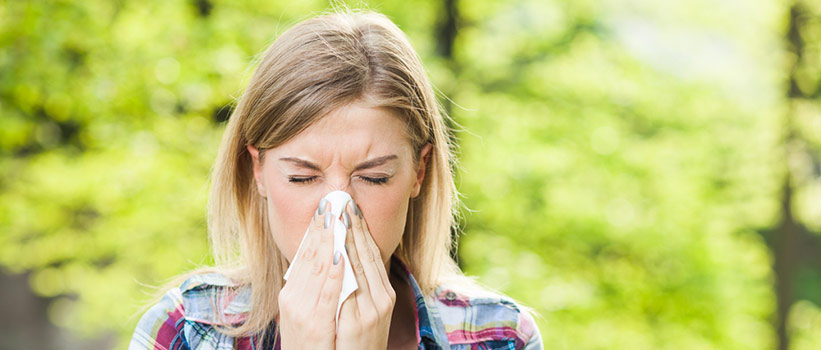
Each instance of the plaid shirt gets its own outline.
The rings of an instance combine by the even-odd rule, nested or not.
[[[249,309],[250,289],[246,287],[237,289],[226,277],[214,273],[198,275],[189,278],[178,288],[173,288],[164,295],[160,302],[147,311],[139,322],[129,346],[129,350],[148,349],[183,349],[210,350],[237,349],[241,350],[280,349],[279,342],[267,337],[252,336],[235,339],[217,331],[215,326],[241,323]],[[465,350],[470,349],[523,349],[530,350],[543,349],[540,333],[531,315],[511,301],[500,296],[492,295],[471,298],[441,286],[428,296],[424,297],[417,283],[403,263],[394,257],[392,267],[401,268],[406,273],[415,297],[418,349],[430,350],[437,349]],[[219,304],[223,318],[217,321],[214,308]]]

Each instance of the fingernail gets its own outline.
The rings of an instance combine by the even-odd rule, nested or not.
[[[336,265],[339,263],[341,256],[341,254],[338,250],[334,255],[333,264]]]
[[[326,229],[330,227],[332,219],[332,216],[330,212],[329,212],[325,214],[324,227]]]
[[[327,200],[326,197],[323,197],[320,202],[317,210],[319,215],[323,215],[324,213]]]
[[[347,212],[343,212],[342,217],[343,215],[343,221],[347,229],[350,229],[351,227],[351,220]]]
[[[356,204],[355,202],[352,202],[355,213],[355,214],[361,218],[362,218],[362,214],[359,208]]]

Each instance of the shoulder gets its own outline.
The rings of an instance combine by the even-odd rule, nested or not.
[[[130,350],[163,348],[174,349],[215,349],[233,343],[233,338],[218,332],[217,328],[242,322],[247,312],[248,301],[250,294],[248,289],[236,285],[223,275],[218,273],[194,274],[187,278],[178,286],[169,289],[156,304],[152,305],[143,315],[137,325],[129,346]]]
[[[147,310],[138,323],[129,345],[129,349],[153,349],[158,345],[162,344],[165,348],[174,348],[172,345],[179,340],[175,339],[180,331],[181,325],[184,315],[184,311],[182,307],[182,300],[179,288],[173,288],[164,294],[160,301]]]
[[[531,312],[510,298],[504,295],[477,288],[466,288],[455,285],[440,285],[434,292],[435,304],[452,349],[470,348],[475,344],[482,344],[489,348],[520,349],[534,350],[543,348],[540,333]]]

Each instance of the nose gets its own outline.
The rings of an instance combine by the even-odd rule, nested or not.
[[[326,182],[327,186],[322,190],[326,191],[320,195],[320,199],[329,193],[337,190],[347,192],[351,197],[354,203],[357,203],[357,196],[351,184],[352,179],[347,177],[342,177],[334,180],[329,180]],[[344,208],[341,210],[344,212]]]
[[[341,175],[336,176],[328,176],[326,183],[327,187],[325,189],[327,190],[326,194],[337,190],[347,192],[351,197],[355,199],[355,194],[353,191],[353,187],[351,186],[352,178],[347,176]]]

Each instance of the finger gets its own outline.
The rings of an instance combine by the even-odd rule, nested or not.
[[[355,248],[362,267],[372,300],[381,304],[387,303],[390,299],[386,286],[380,273],[385,274],[384,269],[384,265],[378,252],[378,248],[374,249],[371,245],[375,246],[372,240],[370,246],[366,237],[371,235],[365,233],[361,218],[353,214],[355,220],[360,222],[355,227],[352,222],[353,239]],[[353,213],[352,205],[345,208],[349,215]]]
[[[352,227],[346,231],[346,239],[345,244],[349,259],[350,264],[356,279],[358,286],[356,293],[361,293],[364,295],[370,296],[370,290],[367,279],[365,275],[363,263],[360,258],[360,255],[354,240],[354,235],[352,231],[353,225]]]
[[[324,283],[333,259],[333,242],[332,225],[325,229],[325,223],[331,220],[330,203],[327,203],[323,215],[315,215],[314,221],[309,229],[299,257],[297,264],[289,277],[294,284],[299,287],[299,294],[304,301],[303,305],[311,307],[317,304]]]
[[[340,310],[340,314],[338,322],[339,327],[349,327],[353,325],[359,324],[358,320],[360,319],[359,307],[357,299],[357,294],[360,293],[360,289],[358,289],[347,299],[343,303]]]
[[[344,267],[345,261],[341,253],[336,253],[333,258],[333,262],[329,268],[327,276],[322,287],[316,307],[316,312],[320,315],[331,315],[331,317],[335,317],[344,275]]]
[[[328,211],[329,203],[324,202],[320,202],[320,205],[325,205],[325,209],[321,211],[323,215],[320,215],[320,209],[318,208],[313,215],[312,220],[300,244],[296,253],[289,262],[294,265],[291,270],[291,274],[288,278],[295,278],[291,276],[304,276],[305,272],[305,267],[309,261],[315,257],[317,253],[317,248],[320,236],[319,232],[324,228],[324,223],[325,215]]]
[[[383,287],[389,287],[390,285],[389,279],[386,271],[379,247],[377,246],[370,233],[366,223],[358,207],[355,207],[350,210],[355,213],[358,212],[358,215],[353,215],[352,226],[362,232],[368,247],[375,261],[378,266],[377,271],[380,277]]]
[[[354,215],[355,218],[354,223],[357,227],[363,231],[369,249],[374,256],[381,260],[381,252],[378,246],[374,240],[360,211],[358,216]],[[353,207],[351,210],[356,211]]]

